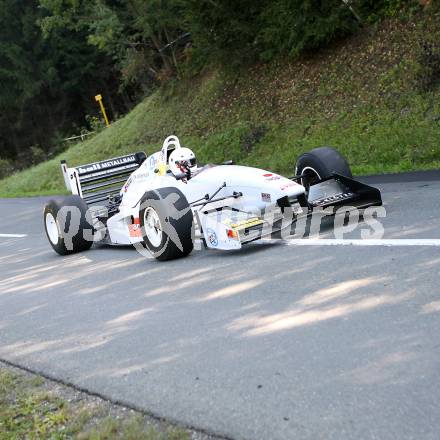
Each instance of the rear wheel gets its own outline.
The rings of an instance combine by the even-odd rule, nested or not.
[[[306,189],[307,192],[311,185],[315,184],[322,180],[332,176],[334,173],[342,175],[346,177],[352,178],[352,173],[349,165],[345,157],[332,147],[319,147],[303,154],[298,158],[296,166],[296,175],[302,175],[301,183]]]
[[[188,255],[193,249],[193,240],[192,236],[193,224],[193,214],[186,198],[180,190],[169,187],[146,192],[141,200],[140,219],[144,243],[145,246],[158,261],[165,261],[183,257]]]
[[[60,255],[66,255],[83,251],[90,249],[93,243],[93,236],[94,232],[89,214],[87,205],[82,198],[76,195],[72,195],[60,200],[51,200],[45,205],[44,212],[44,225],[47,237],[52,248]]]

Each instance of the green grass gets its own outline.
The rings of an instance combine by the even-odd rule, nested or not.
[[[87,404],[84,399],[78,400],[73,399],[69,402],[55,392],[45,388],[46,381],[40,377],[27,374],[21,374],[8,368],[0,368],[0,440],[32,439],[41,440],[49,439],[58,440],[74,438],[78,440],[189,440],[190,433],[182,429],[163,425],[161,429],[147,424],[143,416],[139,415],[128,415],[115,417],[109,414],[109,404],[95,399]]]
[[[347,157],[355,174],[366,174],[440,168],[440,90],[439,86],[422,87],[434,72],[440,75],[440,66],[434,66],[423,51],[421,41],[433,41],[440,53],[440,17],[434,13],[425,13],[408,22],[390,20],[377,27],[366,29],[349,39],[305,58],[287,63],[283,59],[237,72],[213,69],[194,78],[167,85],[143,101],[130,113],[87,141],[74,145],[58,157],[0,181],[0,197],[62,193],[64,186],[58,160],[66,159],[71,166],[142,150],[151,153],[159,149],[164,138],[172,133],[178,135],[185,145],[195,149],[200,162],[219,162],[232,159],[241,164],[256,166],[289,175],[293,172],[296,159],[300,154],[316,146],[329,145],[336,147]]]

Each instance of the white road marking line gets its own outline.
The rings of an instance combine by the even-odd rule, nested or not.
[[[343,245],[352,246],[440,246],[440,239],[309,239],[303,238],[305,239],[294,239],[285,241],[287,245],[292,246],[345,246]]]
[[[27,234],[0,234],[0,238],[22,238],[27,237]]]

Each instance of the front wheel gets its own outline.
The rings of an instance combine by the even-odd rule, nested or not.
[[[142,230],[144,245],[157,260],[162,261],[170,260],[187,256],[193,249],[193,214],[186,198],[179,189],[169,187],[146,192],[141,200],[140,213],[139,213]]]
[[[335,149],[331,147],[319,147],[303,154],[298,158],[296,166],[296,175],[301,175],[301,183],[305,188],[307,192],[312,184],[313,185],[324,179],[331,177],[334,173],[342,175],[346,177],[352,178],[352,173],[349,165],[345,157]]]

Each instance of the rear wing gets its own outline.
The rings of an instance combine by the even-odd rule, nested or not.
[[[66,187],[72,194],[79,195],[89,205],[101,202],[107,200],[111,197],[117,195],[120,191],[123,184],[128,178],[132,172],[139,168],[146,158],[145,152],[139,152],[102,161],[69,168],[65,160],[61,160],[61,167]]]

